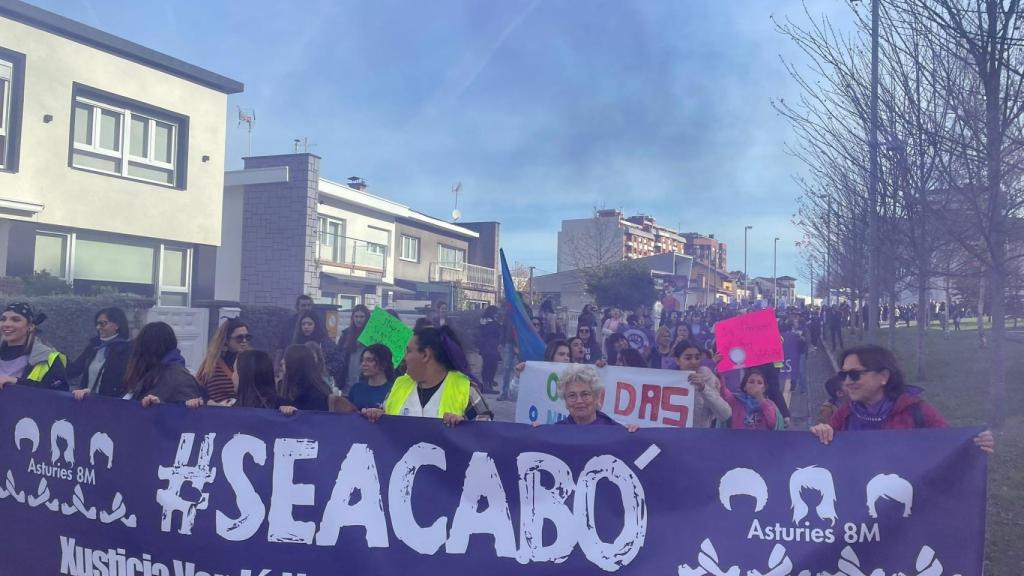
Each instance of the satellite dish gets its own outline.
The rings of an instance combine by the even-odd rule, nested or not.
[[[461,218],[461,214],[462,215],[460,210],[456,208],[452,212],[451,216],[452,216],[453,221],[457,221]]]

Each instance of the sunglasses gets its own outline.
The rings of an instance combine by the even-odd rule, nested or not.
[[[238,335],[231,338],[233,340],[238,343],[249,342],[253,341],[253,336],[250,334],[244,334],[242,335]]]
[[[845,381],[848,377],[852,382],[858,382],[863,374],[869,372],[877,372],[877,370],[867,369],[853,369],[855,370],[839,371],[837,374],[841,381]]]

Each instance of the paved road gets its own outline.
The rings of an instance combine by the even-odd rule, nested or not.
[[[825,349],[819,348],[809,352],[806,365],[808,389],[806,393],[799,393],[793,392],[790,397],[791,423],[791,430],[805,430],[814,424],[819,409],[827,397],[824,387],[824,382],[836,372],[830,359],[830,353]]]

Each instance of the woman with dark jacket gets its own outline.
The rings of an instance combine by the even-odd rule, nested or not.
[[[585,304],[577,320],[577,328],[584,326],[587,326],[595,329],[598,324],[594,305],[590,304]]]
[[[130,328],[126,313],[119,307],[109,307],[97,312],[94,319],[97,334],[75,360],[70,363],[67,369],[67,376],[74,389],[87,389],[98,395],[110,397],[124,397],[123,380],[131,351]]]
[[[595,364],[602,360],[602,354],[599,340],[598,340],[596,327],[584,324],[579,324],[577,331],[577,337],[584,341],[584,353],[585,363],[590,364]]]
[[[366,347],[358,341],[370,315],[370,310],[364,305],[360,304],[353,307],[351,312],[349,326],[342,331],[338,342],[344,369],[336,378],[335,385],[341,391],[345,392],[360,378],[362,353]]]
[[[289,414],[297,410],[309,410],[328,411],[331,390],[324,381],[321,371],[317,365],[313,351],[305,345],[291,345],[286,349],[284,357],[284,372],[281,383],[283,402],[282,412]]]
[[[481,375],[482,393],[498,393],[498,388],[495,377],[500,356],[499,351],[499,346],[502,335],[502,325],[498,319],[498,308],[492,305],[485,309],[480,320],[480,330],[478,342],[478,349],[483,362]]]
[[[0,389],[9,384],[27,385],[54,390],[68,390],[66,371],[66,357],[37,338],[38,325],[46,319],[46,314],[36,313],[28,303],[20,302],[6,306],[0,316]]]
[[[146,407],[160,403],[174,403],[183,404],[188,400],[202,397],[200,386],[186,367],[185,361],[178,348],[178,343],[172,327],[163,322],[153,322],[144,326],[136,337],[128,363],[124,379],[125,399],[139,401]],[[76,398],[80,399],[90,392],[86,388],[73,392]]]
[[[341,385],[345,380],[345,359],[343,353],[333,339],[329,337],[320,317],[312,313],[306,313],[300,316],[296,326],[296,333],[292,343],[302,345],[316,344],[319,348],[319,353],[323,361],[322,371],[325,375],[325,381],[329,387]]]

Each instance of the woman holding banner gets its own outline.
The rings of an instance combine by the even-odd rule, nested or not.
[[[555,425],[603,425],[620,426],[622,425],[598,409],[604,404],[604,385],[594,367],[586,365],[571,365],[562,372],[557,383],[557,394],[564,400],[569,416],[563,420],[558,421]],[[632,433],[638,429],[638,424],[630,424],[625,427]]]
[[[842,379],[849,401],[837,409],[829,424],[816,424],[809,430],[824,444],[828,444],[833,440],[835,431],[854,430],[893,430],[923,428],[943,428],[949,426],[943,416],[931,405],[920,398],[922,390],[915,386],[906,385],[902,372],[892,352],[882,346],[866,344],[843,350],[838,357],[842,368],[838,375]],[[986,430],[975,437],[975,444],[985,452],[992,453],[994,449],[994,438],[991,432]]]
[[[239,353],[249,349],[252,336],[249,332],[247,324],[236,318],[231,318],[221,324],[211,340],[205,357],[195,377],[205,392],[206,397],[212,402],[225,402],[235,397],[234,369],[235,361]]]
[[[450,427],[466,420],[493,420],[493,415],[471,378],[464,351],[455,334],[448,325],[437,328],[429,327],[416,330],[406,348],[405,361],[407,373],[397,379],[384,402],[384,408],[367,408],[360,411],[370,422],[376,422],[383,415],[396,415],[438,418]]]
[[[27,385],[56,390],[69,390],[66,375],[66,357],[37,338],[37,326],[47,318],[45,314],[35,312],[27,302],[8,304],[0,315],[0,389],[9,384]]]
[[[709,368],[701,365],[704,353],[699,346],[688,341],[677,343],[673,352],[680,370],[689,371],[688,381],[698,392],[694,399],[694,409],[693,428],[705,428],[712,427],[715,422],[728,422],[732,415],[732,407],[721,397],[721,384]]]
[[[125,399],[140,401],[143,407],[161,403],[173,403],[182,404],[191,399],[203,397],[199,384],[187,369],[185,360],[178,348],[178,343],[173,328],[164,322],[151,322],[142,328],[135,339],[124,377]],[[75,398],[82,399],[90,391],[86,389],[73,392]]]
[[[309,346],[298,344],[293,344],[286,349],[284,357],[284,370],[280,386],[287,405],[280,410],[287,415],[291,415],[296,409],[303,410],[329,411],[329,398],[333,392],[323,378],[323,372],[317,364],[315,355]]]
[[[307,345],[314,344],[319,347],[319,352],[313,353],[322,357],[323,363],[322,372],[329,387],[336,387],[340,388],[346,377],[346,361],[343,353],[333,339],[328,335],[321,317],[311,312],[307,312],[301,315],[297,323],[296,333],[292,344]]]
[[[383,344],[377,343],[370,346],[363,352],[361,368],[363,377],[353,385],[348,396],[349,400],[359,409],[368,408],[378,408],[382,406],[395,380],[391,350]]]

